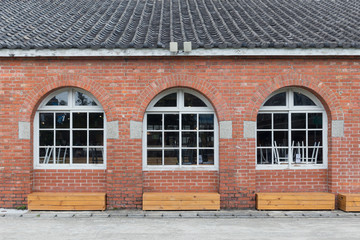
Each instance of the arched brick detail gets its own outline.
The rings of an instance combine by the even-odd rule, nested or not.
[[[245,112],[248,113],[245,117],[245,120],[252,121],[256,121],[258,111],[265,100],[271,93],[281,88],[286,87],[298,87],[303,88],[314,94],[322,103],[325,108],[329,113],[332,120],[343,120],[344,116],[342,108],[339,102],[339,96],[333,91],[325,84],[310,76],[294,72],[287,72],[280,75],[257,87],[256,91],[253,95]]]
[[[115,105],[111,100],[110,94],[100,85],[94,81],[86,77],[82,76],[67,74],[68,75],[63,75],[49,78],[39,83],[30,90],[25,99],[19,112],[23,114],[20,121],[31,121],[32,116],[33,116],[42,100],[49,94],[54,91],[64,87],[75,87],[83,89],[87,91],[93,95],[101,104],[105,112],[108,121],[112,121],[114,117],[113,109],[115,109]]]
[[[142,91],[138,98],[136,102],[137,110],[134,114],[132,120],[137,121],[142,121],[145,112],[147,107],[151,100],[161,92],[167,89],[177,87],[185,87],[193,89],[199,92],[205,96],[212,104],[218,117],[218,121],[223,121],[230,118],[230,111],[228,106],[226,102],[219,91],[212,85],[207,81],[199,79],[193,76],[185,75],[172,75],[167,77],[158,79],[150,84],[147,88]]]

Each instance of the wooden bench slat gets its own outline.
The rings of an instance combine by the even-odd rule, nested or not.
[[[143,199],[147,201],[147,200],[151,201],[152,200],[175,200],[173,201],[182,200],[207,200],[220,199],[220,195],[217,193],[144,193],[143,195]]]
[[[340,194],[338,195],[339,209],[340,209],[344,211],[360,211],[360,194]]]
[[[150,206],[162,205],[165,206],[194,206],[209,205],[213,205],[220,204],[220,201],[218,200],[197,201],[184,201],[181,200],[177,201],[144,201],[144,204]]]
[[[102,210],[102,211],[106,209],[106,207],[93,206],[89,206],[83,205],[85,206],[34,206],[35,208],[28,210],[39,210],[56,211],[72,211],[70,210],[77,211],[87,211],[98,210]]]
[[[215,205],[203,205],[201,206],[143,206],[143,210],[180,210],[219,210],[219,206]]]
[[[100,206],[104,205],[104,201],[65,201],[61,201],[53,200],[55,201],[47,200],[42,200],[38,201],[30,200],[28,203],[33,206],[44,206],[48,205],[49,206],[64,206],[75,205],[73,206],[82,205]]]

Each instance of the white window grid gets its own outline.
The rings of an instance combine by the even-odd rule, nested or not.
[[[207,99],[195,91],[189,89],[178,88],[165,91],[154,98],[149,105],[144,116],[143,127],[143,170],[147,171],[148,170],[218,170],[218,150],[219,146],[218,137],[218,125],[217,118],[212,106]],[[182,130],[181,114],[197,114],[197,129],[192,131],[198,131],[197,136],[198,138],[200,132],[213,132],[214,140],[214,147],[181,147],[182,141],[180,133],[185,132],[189,132],[192,130]],[[162,124],[162,130],[157,130],[158,132],[162,132],[162,147],[160,148],[147,147],[147,135],[148,131],[147,126],[147,118],[148,114],[162,114],[162,119],[164,119],[164,114],[179,114],[179,130],[164,130],[164,120]],[[171,132],[179,131],[179,165],[164,165],[164,150],[170,150],[173,148],[163,147],[165,142],[164,135],[166,131]],[[198,157],[199,155],[199,150],[214,149],[214,165],[199,164],[199,159],[197,158],[197,165],[185,165],[181,164],[182,158],[182,149],[196,149]],[[199,130],[198,122],[199,114],[213,114],[214,118],[214,130]],[[172,93],[177,93],[177,107],[154,107],[155,104],[162,98]],[[184,93],[189,93],[199,98],[205,103],[207,107],[184,107]],[[147,165],[147,150],[162,150],[162,165]],[[148,130],[151,132],[156,132],[153,130]],[[199,139],[197,144],[199,145]],[[172,149],[178,149],[177,147]]]
[[[271,114],[272,118],[272,124],[271,129],[256,129],[257,132],[271,131],[271,136],[274,140],[274,132],[279,131],[288,131],[288,147],[276,146],[273,140],[270,146],[257,146],[257,136],[256,139],[256,146],[255,150],[256,160],[256,169],[262,170],[263,169],[282,169],[286,168],[293,169],[297,169],[318,168],[322,169],[327,168],[327,127],[328,125],[326,113],[320,101],[315,97],[303,89],[295,88],[285,88],[270,95],[264,102],[264,104],[273,96],[281,92],[286,92],[286,106],[262,106],[258,113],[259,114]],[[292,131],[306,131],[306,141],[308,141],[308,131],[322,131],[322,143],[318,146],[309,146],[304,143],[304,148],[300,151],[306,151],[306,157],[301,163],[296,163],[293,157],[294,153],[293,151],[298,149],[295,143],[292,148]],[[258,164],[258,149],[271,149],[271,154],[277,154],[275,151],[282,148],[288,150],[288,156],[286,161],[281,162],[280,160],[276,163],[274,163],[274,156],[271,164]],[[291,113],[306,113],[306,128],[296,129],[292,129],[291,122]],[[274,119],[273,115],[279,113],[288,113],[288,129],[273,129]],[[294,92],[298,92],[310,98],[316,105],[314,106],[294,106]],[[322,113],[322,128],[308,128],[308,113]],[[313,156],[308,154],[310,148],[319,147],[319,151],[322,150],[322,163],[317,164],[312,161],[309,161],[309,156]]]
[[[67,89],[62,89],[55,92],[46,97],[40,105],[34,119],[34,168],[37,169],[106,169],[106,118],[105,113],[96,98],[89,93],[77,88],[65,88]],[[56,128],[56,117],[53,117],[54,122],[53,124],[53,128],[40,128],[39,123],[39,119],[40,113],[53,113],[53,116],[57,113],[69,113],[70,117],[70,128]],[[51,164],[44,164],[44,159],[40,157],[40,148],[46,148],[51,146],[40,146],[40,131],[48,131],[46,130],[53,131],[54,134],[52,156],[53,159]],[[81,92],[89,96],[97,103],[97,106],[75,106],[74,96],[76,92]],[[68,105],[64,106],[61,105],[57,106],[47,106],[46,104],[51,98],[64,91],[68,91]],[[73,146],[73,130],[86,131],[87,135],[87,146]],[[73,113],[87,113],[87,128],[73,128]],[[103,113],[103,128],[89,128],[89,113]],[[103,146],[89,146],[89,131],[103,131]],[[73,164],[73,149],[77,148],[86,149],[87,157],[86,164]],[[56,146],[56,130],[63,131],[70,131],[69,135],[70,141],[69,146]],[[58,159],[55,149],[60,147],[67,148],[69,152],[70,164],[57,163]],[[90,154],[90,149],[102,149],[103,164],[93,164],[89,162]]]

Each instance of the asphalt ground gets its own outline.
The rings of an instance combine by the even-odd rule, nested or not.
[[[360,213],[347,213],[340,211],[265,211],[247,210],[225,211],[133,211],[129,210],[78,212],[18,211],[14,210],[0,209],[0,240],[25,239],[48,240],[85,239],[129,239],[140,240],[145,239],[149,240],[166,239],[174,240],[181,239],[207,240],[240,239],[268,239],[272,240],[323,239],[328,240],[337,239],[360,240]]]

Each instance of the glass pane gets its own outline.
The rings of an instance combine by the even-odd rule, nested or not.
[[[68,104],[68,92],[66,91],[58,94],[48,101],[46,105],[49,106],[67,106]]]
[[[200,149],[199,152],[199,164],[208,165],[214,165],[214,150],[212,149]]]
[[[162,165],[162,151],[160,150],[148,150],[147,153],[147,165]]]
[[[90,97],[89,96],[85,94],[80,92],[76,92],[75,95],[75,105],[78,106],[97,106],[96,102]]]
[[[257,145],[258,147],[263,146],[272,146],[272,141],[271,132],[269,131],[258,131],[257,134]]]
[[[311,99],[304,95],[300,93],[294,92],[294,106],[314,106],[316,105]]]
[[[73,163],[76,164],[87,164],[87,149],[85,148],[74,148],[73,151]]]
[[[179,132],[165,132],[164,135],[165,140],[164,145],[166,147],[178,147],[179,145]]]
[[[305,129],[306,127],[306,114],[304,113],[292,113],[291,116],[292,124],[291,122],[292,129]]]
[[[274,148],[274,153],[273,151],[274,157],[273,155],[274,159],[274,164],[277,164],[288,163],[288,148]]]
[[[104,160],[103,159],[103,148],[89,148],[89,163],[92,164],[103,164]]]
[[[148,132],[147,135],[147,147],[162,147],[162,133],[160,132]]]
[[[202,147],[214,147],[214,133],[212,132],[200,132],[199,135],[199,146]]]
[[[54,147],[49,147],[45,148],[40,148],[39,151],[39,163],[42,164],[46,164],[53,163],[54,155],[53,156]]]
[[[288,129],[288,114],[274,114],[274,129]]]
[[[302,163],[306,163],[306,157],[307,153],[306,152],[306,146],[303,146],[301,142],[295,142],[295,144],[292,148],[293,160],[294,163],[298,163],[298,164]]]
[[[164,153],[164,165],[178,165],[179,163],[179,151],[177,150],[165,150]]]
[[[176,107],[177,105],[177,93],[173,93],[171,94],[170,94],[164,97],[157,102],[154,106],[155,107]]]
[[[309,131],[308,134],[308,144],[311,148],[311,146],[315,146],[316,143],[316,146],[322,146],[322,131]]]
[[[70,146],[70,132],[69,130],[67,131],[56,131],[56,146]]]
[[[282,92],[282,93],[277,94],[265,102],[264,106],[286,106],[286,92]]]
[[[272,157],[273,159],[272,149],[267,149],[259,148],[261,149],[257,149],[257,164],[272,164]]]
[[[70,164],[70,148],[56,148],[56,154],[55,152],[56,160],[56,164]]]
[[[270,129],[272,128],[271,119],[271,114],[258,114],[257,119],[257,129]]]
[[[197,114],[183,114],[182,117],[182,129],[185,130],[196,130],[197,126]]]
[[[293,146],[306,146],[306,131],[292,131],[292,141],[291,141]]]
[[[39,116],[39,124],[40,128],[53,128],[54,126],[54,120],[53,118],[54,114],[52,113],[40,113]]]
[[[104,126],[104,114],[102,113],[89,113],[89,128],[103,128]]]
[[[39,137],[40,141],[38,142],[40,142],[40,146],[53,146],[54,144],[54,131],[49,131],[41,130],[40,133]]]
[[[202,100],[197,97],[193,95],[188,93],[184,93],[184,106],[187,107],[206,107],[206,105]]]
[[[196,165],[197,163],[197,150],[195,149],[183,149],[182,152],[182,165]]]
[[[92,146],[103,146],[103,139],[104,141],[103,131],[101,130],[97,131],[89,131],[89,145]]]
[[[87,146],[87,131],[73,131],[73,146]]]
[[[179,115],[177,114],[166,114],[164,115],[165,121],[164,126],[165,130],[178,130],[179,128]]]
[[[82,113],[76,112],[78,113],[73,113],[73,128],[87,128],[87,113]]]
[[[199,129],[202,130],[210,130],[214,129],[214,114],[199,114]]]
[[[160,114],[148,114],[147,117],[147,129],[150,130],[162,130],[162,115]]]
[[[56,128],[70,128],[70,113],[56,113]]]
[[[309,157],[308,162],[311,163],[318,164],[322,164],[323,162],[323,153],[322,155],[323,149],[321,148],[309,148]]]
[[[197,136],[196,132],[183,132],[182,135],[182,146],[185,147],[196,147],[197,145]]]
[[[275,145],[279,147],[280,146],[288,146],[288,132],[286,131],[275,131],[274,134],[274,147]]]
[[[322,113],[308,113],[308,128],[313,128],[311,129],[318,128],[322,128]]]

